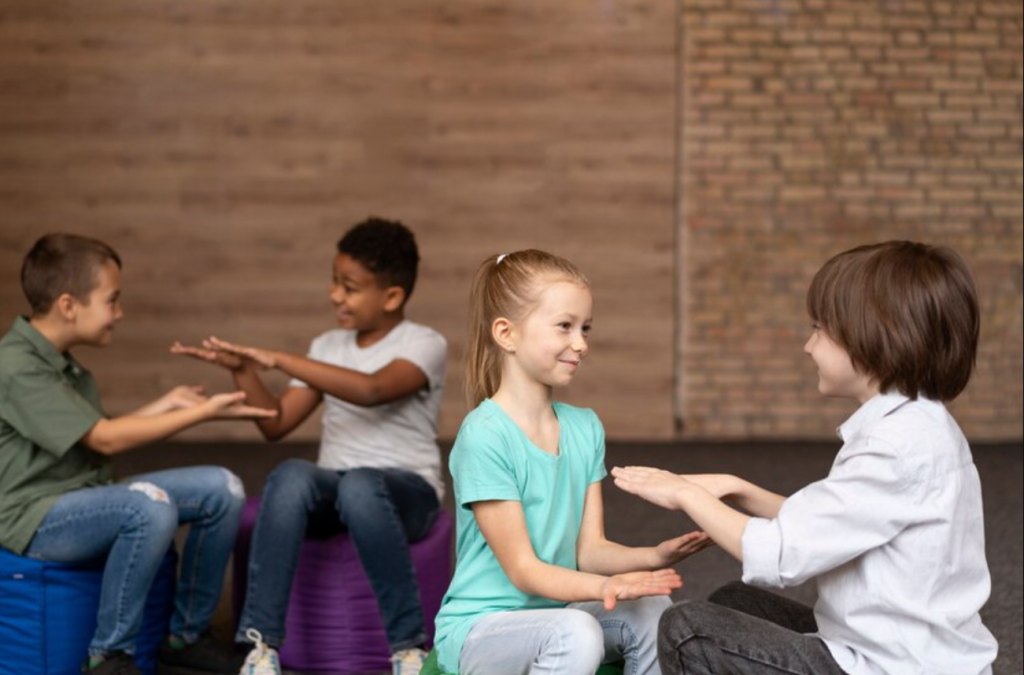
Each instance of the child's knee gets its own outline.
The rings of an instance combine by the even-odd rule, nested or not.
[[[662,614],[659,625],[659,633],[662,637],[682,641],[698,635],[716,634],[721,630],[729,627],[723,621],[731,611],[708,601],[698,600],[680,602],[670,607]]]
[[[305,481],[310,473],[311,464],[309,461],[296,458],[291,458],[286,460],[272,470],[267,479],[268,484],[275,482],[288,482],[296,480],[300,480]]]
[[[342,515],[365,510],[375,513],[379,511],[379,506],[383,500],[388,498],[383,472],[375,469],[359,468],[345,472],[338,485],[338,493],[337,498],[339,509]]]
[[[269,474],[264,489],[263,500],[264,504],[271,498],[279,498],[289,495],[303,495],[316,491],[314,483],[312,470],[316,467],[306,460],[292,458],[285,461],[278,466]]]
[[[243,482],[237,475],[227,469],[221,469],[222,471],[228,493],[234,500],[240,503],[244,502],[246,496]]]
[[[178,525],[178,510],[171,500],[167,492],[155,484],[144,481],[136,481],[128,484],[130,515],[126,523],[127,528],[146,532],[150,536],[162,537],[169,540],[173,537]]]
[[[599,667],[604,655],[604,636],[602,627],[594,616],[579,610],[565,610],[556,629],[551,634],[551,639],[557,643],[550,646],[565,657],[566,663],[572,664],[573,671],[592,673]]]
[[[720,587],[710,594],[707,599],[711,603],[723,606],[730,607],[736,606],[738,598],[749,595],[749,587],[741,581],[732,581]]]
[[[629,608],[627,616],[629,623],[645,631],[649,629],[652,633],[656,631],[662,616],[673,604],[669,596],[654,596],[641,598],[633,601],[629,601]]]

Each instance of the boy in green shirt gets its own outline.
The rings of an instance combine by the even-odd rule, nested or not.
[[[35,559],[75,563],[106,558],[96,629],[83,670],[95,675],[133,675],[139,672],[131,657],[150,585],[180,523],[190,523],[169,637],[161,648],[160,661],[218,672],[236,673],[240,659],[210,638],[206,630],[220,594],[224,570],[233,545],[245,494],[238,478],[220,467],[196,467],[158,472],[114,485],[110,456],[211,419],[267,417],[276,413],[243,405],[241,392],[203,396],[197,387],[180,387],[129,415],[110,419],[103,411],[94,379],[72,356],[68,349],[82,345],[102,347],[112,343],[114,326],[121,318],[120,257],[103,242],[73,235],[53,234],[42,237],[27,254],[22,269],[22,286],[33,311],[30,319],[19,317],[0,343],[0,546]]]

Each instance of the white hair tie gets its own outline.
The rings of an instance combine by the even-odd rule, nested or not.
[[[506,258],[508,254],[499,254],[497,258],[496,265],[499,265]]]

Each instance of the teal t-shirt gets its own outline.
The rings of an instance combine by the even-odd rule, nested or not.
[[[456,439],[450,458],[457,512],[456,570],[437,617],[435,642],[441,668],[456,673],[464,640],[477,621],[494,612],[563,607],[566,603],[519,592],[505,574],[478,527],[471,506],[476,501],[513,500],[521,503],[533,549],[541,561],[573,570],[577,569],[576,550],[588,485],[604,479],[604,430],[595,412],[555,402],[553,407],[560,424],[559,451],[557,457],[538,448],[498,405],[488,398],[466,417]]]

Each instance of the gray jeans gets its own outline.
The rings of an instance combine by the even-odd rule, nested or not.
[[[498,612],[481,619],[468,634],[460,653],[459,675],[592,675],[602,663],[625,659],[624,675],[660,675],[657,658],[657,628],[661,614],[671,605],[668,597],[648,597],[630,601],[620,601],[611,612],[604,610],[602,602],[571,603],[565,609],[545,609]]]
[[[834,660],[824,642],[815,635],[817,628],[812,609],[806,606],[775,594],[734,581],[718,590],[705,601],[693,601],[676,604],[663,615],[659,631],[659,657],[663,673],[669,675],[845,675]]]

